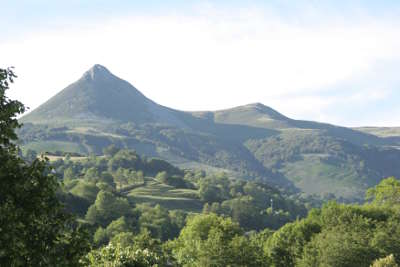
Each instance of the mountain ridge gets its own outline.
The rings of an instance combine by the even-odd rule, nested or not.
[[[112,82],[117,82],[120,84],[124,83],[128,84],[127,88],[121,87],[126,91],[124,97],[131,100],[135,98],[147,105],[151,105],[154,110],[170,113],[182,112],[190,115],[206,113],[219,114],[227,112],[251,110],[256,111],[269,116],[273,119],[280,120],[284,119],[288,120],[290,119],[286,117],[270,107],[258,102],[214,111],[183,111],[161,105],[148,98],[137,89],[126,81],[116,76],[105,67],[99,64],[96,64],[85,72],[76,82],[72,83],[35,109],[27,114],[21,117],[21,122],[29,122],[31,121],[47,123],[50,116],[45,116],[45,119],[37,118],[41,115],[36,113],[45,112],[45,106],[51,105],[50,108],[55,109],[57,105],[64,108],[62,104],[55,100],[62,97],[67,98],[71,98],[71,96],[65,94],[70,91],[90,90],[91,83],[98,83],[105,83],[106,85]],[[104,90],[108,93],[112,92],[104,86],[97,86],[96,89]],[[126,89],[132,90],[130,92],[134,97],[132,95],[126,94],[127,90]],[[90,84],[85,84],[86,81]],[[56,101],[56,104],[51,102]]]
[[[96,64],[79,79],[21,119],[25,126],[19,133],[25,149],[34,149],[40,152],[46,151],[65,150],[72,152],[101,154],[103,148],[111,144],[134,149],[147,156],[158,157],[174,162],[180,166],[207,166],[228,171],[237,176],[253,179],[263,179],[275,184],[310,194],[320,194],[331,193],[346,198],[361,197],[364,189],[373,185],[386,176],[400,175],[400,168],[394,164],[400,159],[400,151],[393,149],[395,139],[382,138],[370,133],[334,125],[310,121],[294,120],[261,103],[253,103],[227,109],[212,111],[182,111],[160,105],[148,98],[126,81],[117,77],[106,68]],[[380,155],[378,159],[374,159],[374,155]]]
[[[162,106],[154,102],[145,96],[133,86],[126,81],[112,74],[108,69],[101,65],[96,64],[82,75],[82,77],[75,82],[71,84],[34,110],[21,118],[21,122],[31,122],[47,124],[54,117],[58,117],[57,121],[64,123],[68,122],[68,119],[80,119],[90,121],[113,119],[123,121],[131,121],[136,120],[141,123],[162,121],[173,122],[174,118],[171,114],[171,109]],[[160,119],[156,116],[161,114],[160,109],[163,113]]]

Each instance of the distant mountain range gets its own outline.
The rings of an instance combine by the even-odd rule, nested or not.
[[[132,148],[149,157],[160,157],[182,167],[204,169],[210,171],[226,171],[235,176],[252,179],[263,179],[273,184],[307,193],[320,195],[331,194],[351,200],[361,199],[366,188],[375,185],[383,178],[389,176],[400,176],[400,133],[399,129],[377,128],[364,128],[352,129],[318,122],[293,120],[262,104],[256,103],[219,111],[185,112],[162,106],[149,99],[127,82],[117,77],[101,65],[95,65],[77,81],[70,85],[36,109],[20,119],[25,124],[19,133],[23,149],[33,149],[39,152],[52,151],[60,151],[101,154],[103,148],[111,144]]]

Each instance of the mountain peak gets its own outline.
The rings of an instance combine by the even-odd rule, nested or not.
[[[257,102],[241,106],[236,107],[229,109],[217,111],[215,113],[215,121],[218,122],[231,124],[246,125],[254,127],[269,128],[283,128],[288,127],[288,123],[290,119],[271,108],[261,103]]]
[[[23,117],[23,121],[28,122],[35,122],[39,123],[52,121],[58,123],[74,122],[75,121],[89,122],[101,120],[114,121],[127,121],[139,123],[154,121],[154,116],[151,111],[159,107],[147,98],[133,86],[126,81],[119,78],[113,74],[104,66],[96,64],[84,73],[82,77],[62,90],[56,95],[47,101],[39,107]]]
[[[251,110],[265,114],[267,114],[270,116],[276,117],[274,118],[277,119],[282,119],[286,116],[284,116],[272,108],[263,104],[259,102],[255,102],[257,103],[252,103],[242,106],[237,107],[238,109],[245,110]]]
[[[95,65],[85,72],[84,77],[90,78],[93,80],[101,77],[105,77],[112,76],[112,73],[105,67],[99,64],[95,64]]]
[[[244,107],[253,108],[264,108],[268,107],[263,104],[259,102],[254,102],[256,103],[251,103],[244,106]]]

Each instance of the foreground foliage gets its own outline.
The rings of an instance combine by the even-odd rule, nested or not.
[[[25,110],[22,103],[8,99],[4,94],[15,76],[10,69],[4,70],[0,69],[0,266],[77,266],[80,257],[87,250],[88,246],[83,233],[76,228],[76,223],[70,215],[66,214],[56,195],[59,185],[56,177],[50,174],[50,170],[45,161],[36,159],[31,163],[27,163],[19,157],[18,148],[12,143],[17,139],[14,130],[19,126],[16,116]]]
[[[394,258],[399,259],[400,255],[400,215],[398,211],[398,205],[387,207],[385,203],[381,204],[374,201],[361,206],[339,204],[332,202],[324,205],[322,209],[313,211],[303,220],[287,224],[272,235],[270,239],[266,242],[264,250],[271,259],[274,266],[369,266],[375,260],[393,254]],[[393,178],[389,178],[382,181],[373,191],[376,196],[382,197],[389,192],[385,197],[389,199],[395,189],[400,193],[397,183],[393,183]]]
[[[14,129],[20,125],[14,117],[24,111],[24,106],[17,101],[10,100],[4,95],[14,75],[11,70],[0,70],[0,266],[196,266],[200,267],[247,266],[305,266],[359,267],[398,266],[400,257],[400,182],[394,177],[385,179],[367,192],[365,205],[341,204],[331,200],[320,208],[311,210],[306,217],[304,206],[299,201],[289,200],[279,191],[262,183],[231,179],[225,174],[208,175],[204,172],[183,171],[162,160],[142,158],[133,151],[109,147],[104,151],[105,157],[90,157],[82,161],[74,161],[67,155],[65,159],[53,162],[53,170],[46,161],[37,158],[36,153],[26,153],[23,160],[18,149],[13,143],[16,139]],[[138,202],[140,198],[131,195],[134,190],[145,190],[148,185],[180,195],[184,194],[203,204],[203,210],[183,209],[173,210],[154,202]],[[78,225],[84,225],[90,233],[91,251],[84,233]],[[79,217],[79,223],[65,211],[73,211]]]
[[[398,267],[398,264],[397,264],[393,255],[393,254],[390,255],[384,258],[379,259],[375,261],[374,262],[371,266],[372,267]]]
[[[81,262],[86,266],[94,267],[101,266],[126,267],[131,266],[139,267],[156,266],[163,266],[162,262],[162,258],[153,252],[147,249],[137,249],[134,247],[124,247],[120,245],[115,245],[111,243],[106,246],[100,249],[91,251]]]
[[[182,266],[265,266],[265,260],[256,244],[251,243],[249,239],[243,235],[243,231],[238,224],[233,222],[228,218],[226,219],[213,214],[201,215],[190,218],[177,239],[169,244],[172,249],[172,254]]]

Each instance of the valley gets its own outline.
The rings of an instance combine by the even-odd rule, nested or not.
[[[88,155],[92,154],[101,155],[104,148],[112,144],[122,148],[128,148],[148,157],[155,157],[167,160],[178,166],[211,171],[225,171],[238,178],[254,180],[259,179],[294,192],[319,195],[332,194],[339,198],[352,201],[362,200],[366,188],[377,184],[382,178],[390,176],[400,176],[400,168],[397,163],[400,159],[400,152],[397,148],[399,142],[396,129],[364,128],[352,129],[318,122],[293,120],[260,103],[256,103],[219,111],[186,112],[164,107],[147,98],[129,83],[117,77],[101,65],[95,65],[82,76],[77,82],[73,83],[38,108],[21,118],[24,127],[18,131],[23,150],[34,150],[39,153],[60,151]]]

